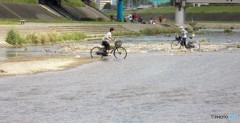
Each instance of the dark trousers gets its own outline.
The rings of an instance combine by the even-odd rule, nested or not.
[[[108,41],[102,41],[102,44],[105,48],[105,50],[110,50],[110,45]]]
[[[182,38],[181,40],[181,44],[183,47],[184,45],[186,49],[187,48],[186,43],[186,38]]]

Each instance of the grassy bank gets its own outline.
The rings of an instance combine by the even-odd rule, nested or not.
[[[207,13],[205,14],[210,13],[240,13],[240,6],[203,6],[201,7],[187,7],[186,12],[189,13]],[[155,8],[143,9],[136,11],[140,14],[150,14],[167,13],[175,13],[175,7],[169,6],[165,7]]]
[[[7,2],[20,3],[24,3],[33,4],[37,4],[37,0],[0,0],[0,2]]]
[[[62,4],[69,6],[80,7],[85,7],[85,3],[84,3],[80,0],[62,0]]]
[[[204,6],[200,7],[187,7],[186,12],[189,13],[240,13],[240,6]],[[124,11],[124,15],[132,14],[133,12],[137,12],[139,14],[164,14],[175,13],[175,7],[171,6],[162,6],[164,7],[154,8],[143,9],[131,11]],[[116,15],[116,10],[113,10],[109,11],[104,11],[105,14],[110,15]]]
[[[84,7],[85,6],[85,2],[84,4],[81,0],[62,0],[62,4],[65,5],[69,6]],[[20,3],[35,4],[37,4],[37,0],[0,0],[0,2],[5,2]]]
[[[59,18],[61,19],[46,20],[42,20],[30,19],[26,19],[26,24],[30,22],[39,23],[73,23],[88,24],[121,24],[124,22],[119,22],[115,21],[117,22],[104,21],[100,21],[96,19],[97,20],[87,21],[76,21],[70,20],[66,18]],[[19,19],[0,19],[0,25],[20,25]]]

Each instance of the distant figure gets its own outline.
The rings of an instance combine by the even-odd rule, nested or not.
[[[133,18],[133,22],[138,22],[138,16],[135,12],[132,16]]]
[[[152,24],[153,24],[153,18],[150,18],[150,19],[149,23]]]
[[[180,29],[181,39],[181,45],[185,46],[186,49],[187,47],[186,42],[187,34],[188,32],[183,28],[185,27],[181,26],[178,28]]]
[[[113,23],[114,19],[113,14],[112,16],[111,14],[110,19]]]
[[[127,18],[125,16],[124,21],[125,22],[127,22]]]
[[[163,19],[163,17],[161,15],[159,18],[159,22],[162,23]]]
[[[127,17],[126,15],[126,22],[132,22],[133,18],[131,14],[130,13]]]
[[[143,21],[142,17],[139,17],[138,20],[139,23],[142,23]]]
[[[156,24],[156,19],[153,19],[153,20],[152,24]]]

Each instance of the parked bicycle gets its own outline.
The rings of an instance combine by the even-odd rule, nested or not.
[[[185,47],[187,49],[196,51],[200,51],[200,42],[196,40],[193,40],[193,37],[190,37],[190,41],[188,41]],[[175,34],[175,39],[176,40],[172,41],[171,46],[172,49],[180,49],[185,46],[183,44],[181,38],[179,35]]]
[[[116,59],[125,59],[127,56],[127,52],[125,48],[123,47],[122,46],[122,42],[120,41],[115,41],[114,45],[115,46],[111,48],[110,53],[114,55]],[[90,52],[91,57],[94,58],[101,58],[105,56],[108,56],[108,54],[104,46],[101,47],[97,46],[95,47],[93,47]]]

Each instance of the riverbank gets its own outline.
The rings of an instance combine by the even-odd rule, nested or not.
[[[65,69],[70,68],[77,66],[95,61],[97,59],[92,59],[88,57],[84,57],[76,56],[77,57],[69,56],[33,56],[35,57],[16,58],[11,58],[6,60],[0,61],[0,77],[3,76],[11,75],[28,74],[33,74],[41,72],[52,71],[57,71]]]
[[[70,55],[66,57],[60,56],[61,54],[76,53],[82,52],[87,54],[91,48],[95,46],[100,46],[100,44],[97,40],[95,43],[91,42],[81,44],[80,42],[57,44],[55,49],[50,49],[54,47],[49,47],[48,49],[44,49],[40,50],[40,54],[49,53],[47,52],[54,53],[60,53],[54,57],[46,55],[42,57],[38,57],[14,58],[9,59],[0,61],[0,76],[10,75],[25,74],[32,74],[40,72],[51,71],[61,70],[80,65],[94,61],[94,60],[87,57],[82,57],[78,58],[74,57],[76,55]],[[136,39],[137,37],[131,40],[133,41],[128,41],[128,39],[124,39],[123,35],[123,47],[127,48],[128,53],[134,53],[157,52],[168,52],[171,54],[187,54],[192,52],[186,49],[180,50],[172,50],[170,44],[174,37],[170,37],[164,41],[162,41],[162,37],[158,37],[156,42],[152,42],[151,38],[150,40],[144,42],[138,41],[145,37],[138,36],[140,39]],[[240,46],[236,42],[238,41],[230,38],[227,38],[224,42],[216,44],[216,43],[208,38],[204,37],[197,40],[202,40],[201,45],[201,52],[213,52],[221,50],[231,50]],[[144,28],[153,28],[158,25],[142,24],[123,24],[124,29],[127,29],[137,31]],[[234,26],[236,28],[240,28],[240,24],[232,24],[224,23],[218,24],[208,23],[204,23],[206,27],[216,28],[221,27],[221,28]],[[30,48],[28,52],[32,52]],[[52,25],[50,24],[42,24],[45,25]],[[30,27],[31,23],[27,26]],[[109,24],[108,27],[113,25]],[[35,27],[41,27],[39,25]],[[33,26],[31,29],[35,28]],[[26,31],[31,31],[30,29]],[[78,25],[79,27],[82,25]],[[31,24],[34,25],[36,24]],[[3,51],[6,52],[8,51]]]
[[[15,57],[0,61],[0,76],[16,75],[25,74],[33,74],[41,72],[57,71],[67,69],[98,60],[99,59],[93,59],[89,57],[84,56],[74,55],[80,53],[87,54],[92,47],[100,45],[98,41],[94,43],[86,44],[73,43],[65,44],[60,47],[55,51],[50,53],[49,56],[44,55],[44,52],[42,52],[42,56],[31,56]],[[201,42],[201,51],[190,50],[184,49],[171,49],[170,42],[138,42],[137,44],[133,43],[129,43],[125,42],[123,45],[127,50],[128,54],[142,53],[159,52],[164,52],[170,55],[187,55],[193,53],[200,54],[204,52],[216,52],[226,50],[230,52],[234,52],[234,51],[239,49],[237,44],[231,42],[227,42],[219,44],[208,42]],[[62,56],[67,53],[69,55]],[[31,52],[28,53],[31,54]]]
[[[0,47],[11,47],[11,45],[4,41],[6,40],[7,34],[9,30],[14,29],[18,31],[23,37],[29,35],[34,35],[42,39],[44,39],[47,37],[43,35],[43,31],[47,34],[54,34],[54,35],[66,33],[69,33],[80,32],[87,36],[84,40],[88,40],[90,39],[102,37],[109,29],[110,27],[114,27],[116,30],[114,34],[122,36],[124,35],[145,34],[152,34],[150,35],[165,33],[172,33],[172,34],[178,31],[178,25],[173,24],[173,23],[151,24],[128,23],[116,24],[112,23],[106,24],[89,24],[67,23],[33,23],[29,22],[24,25],[0,25]],[[200,29],[236,29],[240,29],[240,23],[224,23],[203,22],[199,23],[196,23],[196,27]],[[189,24],[183,25],[188,28],[193,29],[192,28]],[[37,41],[40,42],[42,41]]]

